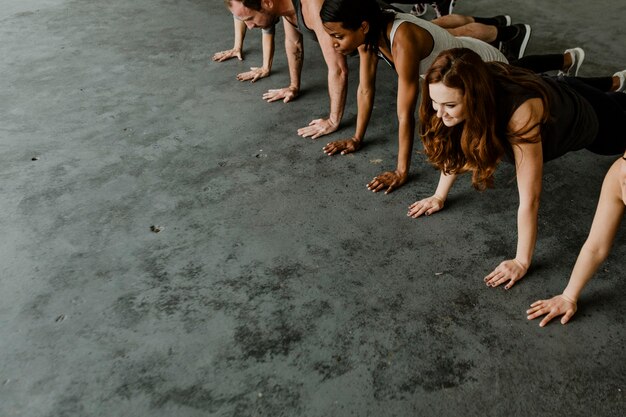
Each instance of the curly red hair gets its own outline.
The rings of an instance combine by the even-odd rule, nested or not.
[[[497,103],[495,94],[496,82],[498,78],[538,92],[544,104],[544,114],[541,119],[541,125],[549,118],[547,93],[538,75],[524,69],[496,62],[484,63],[478,54],[468,48],[455,48],[440,53],[425,75],[425,80],[419,112],[420,120],[420,133],[426,154],[433,165],[446,174],[457,174],[472,170],[472,184],[476,189],[483,190],[489,187],[493,187],[495,170],[505,151],[502,140],[507,140],[513,145],[522,141],[540,140],[540,138],[531,139],[522,137],[534,129],[536,125],[524,127],[521,131],[506,133],[507,138],[498,138],[496,132]],[[466,117],[461,124],[448,128],[438,116],[433,108],[428,86],[440,82],[448,87],[461,90]]]

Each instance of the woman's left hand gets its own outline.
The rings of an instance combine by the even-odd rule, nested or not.
[[[510,260],[506,260],[501,263],[488,275],[483,279],[488,287],[496,287],[508,281],[508,283],[505,287],[505,289],[509,289],[526,274],[528,268],[515,259]]]

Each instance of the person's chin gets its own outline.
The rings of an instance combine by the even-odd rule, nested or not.
[[[340,54],[346,56],[352,56],[356,55],[357,50],[356,49],[352,50],[338,49],[334,49]]]

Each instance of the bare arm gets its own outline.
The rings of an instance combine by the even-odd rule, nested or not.
[[[213,55],[212,59],[215,61],[220,62],[233,58],[237,57],[239,60],[243,60],[243,54],[242,52],[244,39],[246,34],[247,29],[244,22],[233,17],[234,21],[234,45],[232,49],[218,52]]]
[[[310,122],[308,126],[299,129],[298,134],[303,137],[310,137],[314,139],[333,132],[337,130],[342,119],[346,100],[348,80],[348,68],[345,56],[335,51],[331,37],[325,32],[320,16],[320,11],[324,0],[309,0],[302,3],[305,21],[308,27],[314,31],[315,33],[328,69],[328,90],[330,101],[330,112],[327,118],[316,119]]]
[[[351,138],[328,143],[323,149],[326,154],[331,155],[338,153],[345,154],[353,152],[359,149],[365,136],[368,124],[371,117],[375,95],[375,86],[378,58],[374,52],[370,51],[366,51],[363,45],[359,49],[359,57],[360,61],[359,72],[359,85],[357,91],[357,119],[356,132]]]
[[[529,320],[545,315],[540,324],[541,328],[555,317],[562,315],[561,323],[566,324],[575,313],[577,309],[577,302],[583,289],[605,259],[607,258],[625,211],[624,203],[621,198],[621,193],[618,176],[619,164],[626,163],[618,159],[609,170],[604,180],[598,204],[589,235],[579,254],[568,283],[562,294],[546,300],[539,300],[533,303],[527,313]]]
[[[263,62],[263,68],[267,70],[268,76],[271,71],[274,56],[275,48],[275,44],[274,40],[275,38],[274,31],[270,33],[263,33],[262,38]]]
[[[249,81],[254,82],[262,78],[268,77],[270,75],[274,56],[274,38],[275,38],[273,30],[271,31],[263,31],[262,37],[263,59],[263,63],[262,67],[251,67],[249,71],[237,75],[237,79],[241,81]]]
[[[543,112],[542,102],[538,99],[530,99],[521,105],[513,115],[508,126],[509,130],[515,132],[530,126],[536,126],[520,138],[534,142],[524,142],[513,145],[519,196],[519,204],[517,218],[518,238],[516,254],[514,259],[504,261],[493,271],[485,277],[486,286],[495,287],[507,282],[506,289],[510,288],[525,275],[531,263],[536,241],[538,212],[541,192],[543,160],[540,129],[537,125]]]
[[[290,79],[290,84],[287,88],[272,89],[263,94],[263,99],[269,102],[280,100],[286,103],[296,98],[300,89],[300,81],[304,55],[303,48],[302,35],[283,17],[283,25],[285,32],[285,48],[287,57]]]
[[[399,26],[392,47],[392,54],[398,77],[397,111],[398,123],[398,156],[396,169],[392,172],[385,172],[377,176],[368,184],[368,188],[374,192],[385,190],[386,194],[401,186],[406,182],[410,166],[416,125],[415,114],[420,83],[419,65],[422,58],[427,55],[428,43],[433,41],[431,35],[412,24],[404,24]]]

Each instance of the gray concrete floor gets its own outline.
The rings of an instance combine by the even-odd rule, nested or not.
[[[364,150],[351,156],[327,158],[320,149],[328,141],[298,138],[296,129],[327,111],[325,68],[318,46],[307,41],[302,97],[290,104],[265,104],[260,95],[267,89],[285,85],[288,77],[280,30],[273,77],[254,84],[237,82],[234,75],[261,61],[260,32],[248,34],[245,62],[212,63],[212,53],[232,46],[232,21],[221,1],[179,0],[0,0],[0,266],[0,416],[623,416],[625,405],[624,302],[625,236],[622,229],[611,255],[585,291],[573,323],[542,328],[524,318],[529,303],[561,291],[590,226],[602,177],[613,159],[580,151],[546,165],[538,244],[531,273],[510,291],[485,288],[481,278],[515,249],[516,191],[511,166],[499,168],[496,188],[481,194],[472,190],[466,177],[454,188],[447,210],[427,219],[408,220],[405,207],[434,190],[438,174],[417,154],[408,185],[389,195],[373,195],[364,186],[376,173],[394,166],[396,148],[395,81],[391,70],[380,64],[376,107]],[[626,66],[625,6],[622,0],[532,0],[503,2],[459,0],[456,11],[477,16],[509,12],[515,21],[532,23],[534,31],[527,53],[558,52],[581,45],[588,53],[580,75],[607,75]],[[347,115],[337,138],[353,133],[357,71],[352,71]],[[164,227],[158,235],[149,229],[153,224]]]

